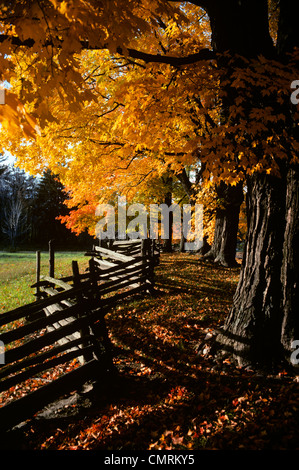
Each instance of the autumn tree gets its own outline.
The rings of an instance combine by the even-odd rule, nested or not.
[[[265,86],[262,79],[256,83],[251,82],[254,77],[254,72],[249,76],[249,61],[259,57],[259,61],[265,64],[265,72],[271,73],[267,66],[275,61],[283,65],[288,64],[291,59],[288,55],[298,43],[299,39],[293,15],[299,9],[295,2],[281,1],[276,46],[272,41],[269,32],[267,2],[243,2],[235,7],[233,24],[226,9],[218,3],[209,9],[214,40],[214,50],[221,53],[228,49],[233,56],[241,75],[244,68],[247,90],[251,90],[243,104],[246,117],[251,114],[254,119],[260,114],[256,124],[260,127],[258,141],[255,135],[251,144],[254,149],[253,155],[257,165],[262,165],[261,171],[254,172],[246,178],[247,190],[248,231],[244,262],[239,283],[231,312],[218,339],[223,348],[233,352],[241,365],[250,364],[268,366],[280,360],[285,354],[289,356],[292,342],[298,335],[298,328],[295,324],[295,304],[299,298],[296,288],[298,280],[298,271],[295,267],[298,261],[298,177],[297,142],[295,114],[288,99],[281,98],[281,88],[276,84]],[[276,137],[280,143],[280,155],[265,147],[264,142],[272,142]],[[243,101],[237,87],[226,92],[225,100],[231,97],[235,100]],[[253,23],[255,34],[249,38],[249,28]],[[279,67],[272,77],[279,81]],[[232,76],[229,66],[227,81],[231,82]],[[293,75],[298,70],[294,62]],[[265,158],[270,168],[264,168]],[[239,55],[244,58],[239,66]]]
[[[298,301],[298,164],[297,108],[290,102],[290,85],[298,72],[298,31],[296,23],[299,8],[295,1],[239,0],[196,0],[188,2],[153,1],[83,1],[63,2],[52,0],[8,2],[3,6],[1,44],[1,77],[12,84],[14,92],[8,93],[8,102],[1,110],[3,143],[16,150],[23,165],[37,171],[46,164],[70,183],[75,183],[77,170],[84,195],[98,182],[88,176],[96,170],[109,189],[118,173],[130,167],[130,175],[138,175],[142,167],[142,178],[153,172],[170,168],[177,175],[186,167],[200,161],[203,166],[203,178],[219,188],[221,198],[230,192],[225,188],[246,186],[247,196],[248,234],[240,280],[230,314],[217,340],[220,350],[232,353],[240,365],[268,366],[284,357],[289,359],[293,341],[298,337],[298,325],[295,320]],[[43,144],[43,155],[38,144],[31,153],[19,146],[21,134],[35,142],[43,138],[46,131],[49,138]],[[58,145],[56,124],[62,119],[69,136]],[[119,73],[117,81],[111,70],[112,61],[119,70],[128,67],[130,74]],[[89,137],[70,144],[72,138],[79,130]],[[237,196],[234,203],[223,205],[231,213],[241,199]],[[97,158],[98,147],[105,148],[105,160]],[[114,172],[103,172],[109,160]],[[74,201],[82,202],[82,197],[74,191]],[[83,125],[84,113],[89,116],[88,125]],[[196,128],[192,120],[194,115],[200,123]],[[113,109],[118,117],[109,120]],[[74,126],[75,115],[80,116],[80,121]],[[94,210],[91,200],[87,210]],[[90,72],[94,58],[98,61]],[[66,125],[72,113],[71,126]],[[158,118],[163,115],[163,126]]]

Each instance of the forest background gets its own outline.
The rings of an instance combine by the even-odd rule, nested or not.
[[[57,249],[65,249],[72,250],[89,248],[94,240],[91,236],[84,234],[78,236],[73,233],[62,224],[58,217],[67,215],[69,210],[64,203],[67,196],[61,183],[49,170],[37,177],[33,177],[13,164],[13,159],[3,156],[0,160],[0,249],[5,251],[14,252],[21,250],[47,250],[49,241],[53,240]]]

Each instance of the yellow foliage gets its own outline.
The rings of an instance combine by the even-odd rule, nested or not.
[[[205,200],[208,236],[212,233],[214,200],[213,186],[223,179],[233,186],[258,170],[277,175],[279,160],[284,159],[298,161],[298,144],[293,138],[278,130],[285,126],[285,115],[274,112],[276,99],[289,101],[289,86],[295,69],[261,57],[250,61],[228,56],[231,74],[217,66],[216,60],[203,61],[176,68],[168,64],[149,62],[132,56],[129,50],[142,51],[160,57],[183,57],[211,47],[211,34],[208,17],[202,9],[187,2],[183,5],[161,0],[112,0],[79,0],[34,2],[23,0],[21,13],[12,23],[3,17],[0,29],[9,36],[16,36],[22,41],[31,41],[30,48],[23,45],[16,47],[7,37],[0,45],[0,79],[9,81],[12,91],[7,92],[7,105],[0,106],[1,144],[3,149],[11,151],[18,159],[18,164],[34,174],[48,168],[58,175],[71,194],[69,204],[78,207],[78,227],[76,223],[76,211],[71,214],[71,225],[78,230],[91,222],[91,213],[97,201],[109,201],[118,194],[124,194],[131,200],[142,197],[147,202],[164,196],[163,180],[171,176],[175,182],[184,168],[194,170],[201,166],[203,183],[197,193]],[[21,7],[16,0],[10,4],[11,16]],[[225,103],[225,120],[221,112]],[[227,104],[228,95],[234,98]]]

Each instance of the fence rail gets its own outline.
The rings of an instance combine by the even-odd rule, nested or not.
[[[111,346],[104,316],[123,299],[141,292],[154,292],[154,269],[159,261],[159,252],[152,242],[148,240],[142,243],[133,242],[117,243],[108,249],[103,247],[96,247],[85,255],[90,256],[88,272],[80,273],[77,261],[72,262],[73,275],[58,279],[54,278],[54,268],[50,266],[49,275],[41,277],[39,263],[37,262],[37,282],[32,286],[36,291],[36,301],[0,315],[0,326],[3,331],[0,335],[0,339],[5,345],[5,364],[0,367],[0,392],[9,391],[10,388],[29,380],[34,380],[36,389],[19,398],[10,400],[0,408],[0,429],[4,431],[27,419],[47,405],[60,397],[77,389],[84,383],[90,380],[102,379],[114,369]],[[65,367],[58,377],[45,385],[43,377],[45,373],[55,370],[56,366]],[[21,326],[11,328],[11,323],[22,319]],[[53,252],[50,258],[54,264]],[[71,362],[76,360],[76,366]]]

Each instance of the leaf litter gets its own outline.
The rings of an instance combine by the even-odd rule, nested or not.
[[[40,413],[17,429],[19,446],[23,449],[84,450],[188,450],[206,449],[229,450],[298,450],[299,384],[295,376],[283,370],[276,374],[266,375],[234,367],[228,359],[216,362],[206,351],[202,355],[197,354],[198,344],[210,337],[214,329],[220,327],[229,311],[239,274],[239,268],[224,268],[201,262],[196,256],[185,254],[162,254],[160,266],[156,269],[156,292],[154,296],[147,295],[118,305],[107,317],[107,323],[113,347],[114,363],[119,373],[111,382],[93,384],[88,393],[78,392],[64,402],[63,410],[50,412],[45,419]]]

